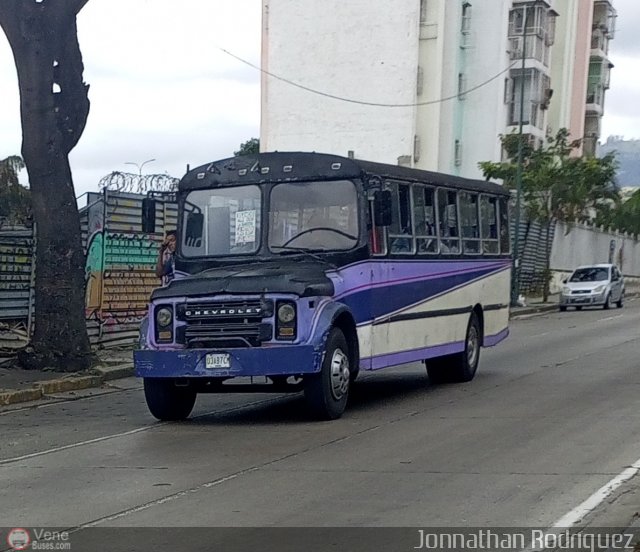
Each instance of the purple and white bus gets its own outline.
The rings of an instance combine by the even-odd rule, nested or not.
[[[189,417],[198,393],[252,391],[303,391],[311,412],[320,419],[337,419],[345,410],[350,388],[361,370],[375,370],[417,361],[425,362],[431,382],[468,382],[476,373],[481,348],[494,346],[508,336],[510,274],[511,269],[507,190],[493,183],[323,154],[274,152],[231,158],[190,170],[178,187],[179,222],[175,280],[153,292],[141,347],[134,355],[137,375],[142,378],[149,411],[160,420],[177,420]],[[153,226],[153,221],[143,220],[143,226]]]

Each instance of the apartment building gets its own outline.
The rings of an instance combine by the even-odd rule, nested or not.
[[[480,176],[479,161],[502,159],[499,135],[521,130],[536,145],[563,126],[570,129],[574,138],[585,138],[585,153],[593,153],[598,137],[611,65],[607,57],[609,40],[613,37],[615,11],[609,0],[396,0],[389,2],[360,0],[315,2],[311,0],[263,0],[263,69],[276,77],[263,73],[261,144],[263,150],[312,150],[347,155],[472,177]]]

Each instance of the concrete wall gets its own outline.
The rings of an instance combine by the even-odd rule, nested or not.
[[[609,232],[597,228],[580,225],[571,227],[570,232],[564,223],[558,223],[554,238],[551,257],[551,267],[554,272],[554,279],[552,283],[552,292],[559,292],[563,280],[576,266],[610,262],[610,250],[613,246],[612,260],[618,266],[625,276],[628,290],[640,292],[640,242],[629,236]]]
[[[324,0],[263,0],[263,67],[266,71],[313,89],[340,97],[387,104],[414,104],[416,100],[420,1],[416,0],[395,0],[393,4],[363,0]],[[262,108],[261,147],[263,151],[284,150],[306,150],[346,155],[349,150],[355,150],[355,157],[396,164],[399,156],[413,155],[415,127],[415,107],[388,108],[362,105],[320,96],[265,75],[262,81]]]

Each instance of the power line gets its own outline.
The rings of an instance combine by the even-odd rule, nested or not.
[[[378,107],[399,108],[428,106],[452,100],[468,94],[477,90],[485,86],[498,78],[510,70],[518,62],[515,61],[505,69],[490,78],[475,86],[464,91],[445,98],[417,103],[399,104],[394,104],[371,102],[352,99],[335,95],[314,89],[270,72],[248,61],[221,47],[218,47],[219,50],[246,65],[268,76],[311,93],[336,100],[355,104]]]

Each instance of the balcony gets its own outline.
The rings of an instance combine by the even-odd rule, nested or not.
[[[600,29],[594,29],[591,41],[591,51],[590,55],[592,59],[594,58],[604,60],[608,60],[609,44],[610,40],[611,40],[607,32]]]
[[[600,31],[606,35],[609,39],[613,39],[615,34],[615,26],[617,15],[617,13],[610,0],[596,0],[594,4],[593,29],[594,31]]]
[[[603,84],[592,84],[590,83],[588,87],[586,103],[586,111],[588,115],[594,115],[601,116],[604,111],[604,107],[605,89]]]

